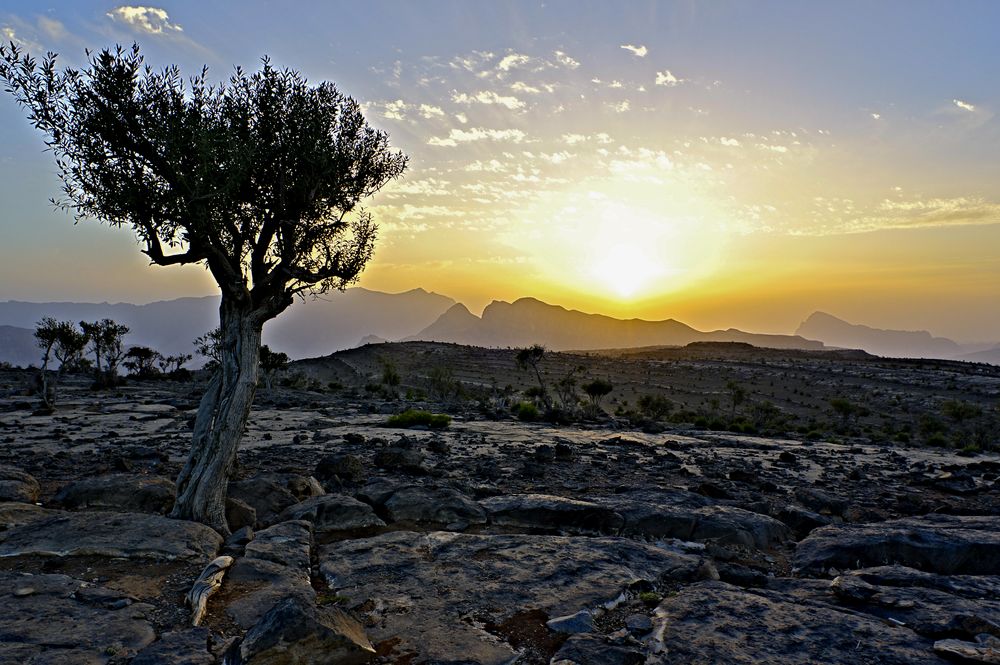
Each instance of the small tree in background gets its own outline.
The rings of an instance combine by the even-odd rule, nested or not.
[[[67,321],[60,322],[51,317],[44,317],[37,325],[34,334],[37,342],[43,353],[40,374],[40,386],[43,408],[50,410],[55,408],[56,387],[64,372],[72,370],[80,365],[87,342],[87,336],[71,322]],[[54,359],[60,363],[53,377],[50,372],[49,363]]]
[[[729,394],[731,406],[731,418],[735,418],[737,408],[745,402],[747,397],[747,390],[734,380],[729,380],[726,385],[727,394]]]
[[[282,352],[274,352],[266,345],[262,345],[260,352],[260,367],[265,383],[266,389],[271,392],[273,378],[276,373],[286,367],[289,361],[288,355]]]
[[[530,367],[535,373],[538,383],[538,395],[547,410],[551,410],[552,406],[548,391],[545,383],[542,377],[539,365],[546,352],[545,347],[539,344],[535,344],[530,347],[519,349],[516,354],[515,359],[518,366],[521,370],[526,370]]]
[[[124,366],[129,369],[136,378],[147,379],[152,378],[158,374],[157,365],[164,357],[157,351],[148,347],[142,346],[135,346],[130,348],[125,355]]]
[[[127,326],[121,325],[107,318],[99,321],[91,322],[80,321],[80,326],[88,340],[95,360],[94,368],[95,372],[95,388],[109,387],[117,384],[117,368],[124,354],[123,337],[130,331]]]
[[[327,82],[313,87],[296,71],[275,69],[265,57],[261,70],[251,76],[238,67],[226,84],[210,85],[206,69],[186,83],[176,66],[157,72],[144,65],[138,46],[88,53],[87,67],[57,71],[54,54],[48,54],[40,64],[13,43],[0,47],[0,78],[47,140],[63,184],[62,207],[74,210],[78,219],[94,219],[133,230],[153,265],[205,264],[220,288],[220,362],[198,408],[189,458],[179,474],[173,516],[201,521],[228,535],[225,513],[226,487],[257,387],[262,326],[285,310],[297,295],[342,289],[357,279],[372,254],[377,230],[370,215],[357,206],[403,172],[407,157],[389,149],[387,135],[367,125],[359,104]]]
[[[207,369],[215,369],[221,364],[222,358],[222,350],[223,338],[221,328],[215,328],[196,338],[193,343],[198,354],[208,359],[206,366]]]
[[[592,415],[598,415],[601,411],[601,402],[614,388],[613,384],[609,381],[599,378],[591,381],[583,385],[582,388],[587,395],[590,401],[589,410]]]

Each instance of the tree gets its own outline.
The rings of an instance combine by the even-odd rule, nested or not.
[[[259,358],[260,368],[264,378],[266,388],[269,392],[272,387],[272,381],[275,373],[286,367],[289,361],[288,355],[282,352],[273,352],[267,345],[263,345],[260,350]]]
[[[731,418],[735,418],[736,409],[745,402],[747,395],[745,388],[744,388],[734,380],[729,380],[726,385],[726,389],[729,395],[731,404]]]
[[[609,381],[603,379],[597,378],[583,385],[582,388],[587,395],[591,402],[592,412],[599,413],[601,406],[601,402],[605,396],[609,394],[613,389],[613,384]]]
[[[123,337],[130,331],[127,326],[121,325],[107,318],[99,321],[91,322],[80,321],[80,326],[87,338],[95,360],[95,388],[114,386],[117,382],[117,368],[124,354]]]
[[[238,67],[226,84],[209,85],[206,68],[186,83],[176,65],[159,72],[144,66],[138,45],[90,53],[85,68],[57,71],[54,54],[47,54],[40,64],[14,44],[0,48],[0,76],[53,152],[64,189],[58,205],[74,211],[77,219],[91,218],[133,230],[154,265],[205,264],[220,288],[221,361],[198,407],[190,455],[179,475],[173,516],[203,522],[228,535],[225,513],[227,483],[257,386],[262,324],[283,312],[297,296],[344,288],[355,281],[372,255],[377,230],[370,215],[358,205],[404,171],[407,157],[389,149],[387,134],[368,126],[358,103],[327,82],[312,86],[296,71],[275,69],[266,57],[259,72],[248,74]]]
[[[207,368],[215,368],[221,365],[222,359],[222,348],[223,340],[221,328],[217,327],[198,337],[193,342],[196,348],[198,354],[208,359]]]
[[[164,357],[157,351],[148,347],[142,346],[134,346],[129,349],[125,356],[124,366],[130,370],[136,377],[146,379],[154,377],[158,372],[156,366]]]
[[[517,364],[520,369],[525,370],[532,367],[539,384],[539,396],[547,410],[551,410],[551,401],[544,381],[540,371],[539,364],[544,356],[546,351],[545,347],[539,344],[535,344],[530,347],[519,349],[516,354],[515,359]]]
[[[87,336],[70,321],[57,321],[51,317],[44,317],[37,325],[34,334],[37,343],[43,352],[40,374],[41,392],[43,408],[51,410],[55,407],[56,386],[63,373],[80,365],[87,342]],[[49,364],[53,358],[60,363],[54,377],[50,377]]]

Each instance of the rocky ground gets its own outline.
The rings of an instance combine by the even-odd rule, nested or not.
[[[173,479],[186,453],[199,383],[135,382],[114,393],[91,393],[82,382],[65,382],[57,412],[36,416],[22,390],[27,375],[8,371],[0,383],[0,663],[482,663],[636,664],[643,663],[1000,663],[1000,456],[984,453],[966,457],[944,449],[894,447],[859,438],[834,442],[765,438],[671,428],[657,435],[614,428],[609,423],[563,427],[457,416],[443,432],[387,429],[385,413],[401,406],[285,388],[261,397],[252,416],[228,503],[233,536],[225,541],[210,528],[164,517],[173,500]],[[197,628],[184,598],[204,568],[213,561],[226,574]]]

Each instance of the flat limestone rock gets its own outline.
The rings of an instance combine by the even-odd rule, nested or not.
[[[61,512],[53,511],[52,515],[0,532],[0,557],[29,556],[100,556],[131,559],[158,560],[207,561],[214,558],[223,541],[217,532],[202,524],[141,513],[85,512]]]
[[[613,534],[617,535],[624,524],[623,517],[610,508],[591,502],[540,494],[519,494],[491,497],[480,502],[489,515],[490,522],[497,525],[516,528]]]
[[[932,652],[933,642],[903,627],[891,626],[880,620],[818,603],[803,602],[798,598],[778,592],[765,590],[747,590],[720,582],[703,582],[685,587],[676,595],[665,599],[655,611],[651,650],[659,653],[645,662],[670,664],[711,663],[719,665],[756,664],[789,665],[878,663],[882,665],[943,664]]]
[[[347,531],[385,526],[385,522],[377,516],[371,506],[346,495],[336,494],[327,494],[311,498],[291,506],[284,510],[279,519],[284,520],[305,520],[311,522],[315,530],[321,533],[328,532]]]
[[[7,465],[0,465],[0,502],[12,501],[30,503],[37,501],[39,497],[40,487],[36,479],[28,473]]]
[[[394,522],[400,521],[444,526],[448,530],[462,530],[471,525],[480,525],[486,523],[486,512],[479,504],[457,490],[446,487],[427,487],[419,485],[410,485],[398,488],[384,504],[389,519]]]
[[[622,538],[515,535],[479,535],[445,532],[418,533],[399,531],[370,538],[333,543],[320,548],[320,570],[334,593],[349,599],[349,606],[364,617],[373,643],[394,644],[393,655],[415,654],[413,662],[458,662],[491,665],[513,662],[516,650],[489,628],[515,616],[536,612],[543,632],[546,619],[565,616],[613,601],[633,582],[667,577],[680,580],[692,579],[700,561],[696,558]]]
[[[939,574],[991,575],[1000,571],[1000,516],[973,516],[928,515],[876,523],[826,526],[815,530],[797,545],[794,561],[795,567],[805,572],[821,573],[832,567],[840,570],[897,564]]]
[[[721,543],[766,549],[789,538],[790,530],[785,524],[769,516],[730,506],[702,504],[679,493],[665,493],[661,496],[647,491],[599,498],[595,501],[615,510],[624,517],[623,535],[635,535],[696,541],[715,540]]]
[[[9,529],[52,516],[61,512],[44,508],[31,503],[12,502],[0,502],[0,529]]]
[[[208,629],[201,627],[196,627],[186,630],[162,634],[158,640],[144,649],[131,661],[130,665],[213,665],[217,662],[215,656],[210,650],[211,633]]]
[[[55,498],[56,503],[71,509],[91,508],[165,514],[171,509],[176,497],[176,487],[173,481],[160,477],[123,474],[113,474],[86,478],[69,484],[60,489]]]
[[[276,603],[284,598],[295,597],[310,603],[316,598],[310,581],[311,563],[312,529],[308,521],[298,520],[282,522],[258,532],[253,540],[247,545],[244,556],[237,559],[224,580],[222,591],[232,598],[226,607],[226,611],[232,619],[244,629],[249,629]]]
[[[133,603],[112,610],[101,602],[92,602],[94,596],[115,595],[111,591],[62,575],[34,575],[0,571],[0,663],[69,663],[85,665],[107,663],[110,655],[128,656],[152,643],[156,637],[153,627],[145,618],[145,614],[153,609],[149,604]]]

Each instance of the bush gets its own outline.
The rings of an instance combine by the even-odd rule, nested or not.
[[[426,426],[432,429],[442,429],[448,427],[451,421],[451,417],[444,414],[433,414],[429,412],[411,409],[407,409],[406,411],[389,417],[387,424],[390,427],[407,428],[420,425]]]
[[[518,404],[516,410],[517,416],[519,420],[527,422],[536,421],[539,417],[539,412],[534,403],[525,401]]]

